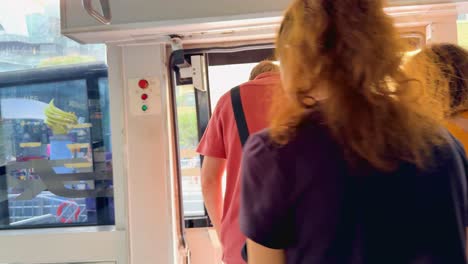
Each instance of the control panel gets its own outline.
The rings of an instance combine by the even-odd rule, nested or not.
[[[157,114],[161,113],[160,82],[158,78],[154,77],[143,77],[139,78],[132,78],[128,80],[129,103],[131,114],[136,115],[142,115]]]

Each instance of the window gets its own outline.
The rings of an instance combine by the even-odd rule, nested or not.
[[[98,225],[110,225],[114,223],[111,143],[110,136],[108,87],[104,45],[81,45],[60,35],[59,0],[20,0],[16,1],[3,1],[0,11],[0,229]]]
[[[458,44],[466,49],[468,49],[468,14],[463,14],[459,15],[457,23],[458,35]]]
[[[270,46],[272,45],[261,45],[258,50],[254,47],[248,48],[233,49],[232,52],[216,52],[208,54],[208,79],[210,91],[210,95],[211,109],[214,109],[220,97],[234,87],[248,81],[252,70],[260,61],[267,60],[274,60],[274,50]]]
[[[179,163],[181,174],[184,215],[187,218],[191,218],[205,216],[205,211],[201,185],[200,171],[201,163],[200,155],[196,151],[199,140],[196,100],[196,92],[193,85],[176,86],[177,119],[179,148]],[[213,66],[209,66],[209,81],[211,100],[211,109],[214,109],[220,97],[231,88],[244,82],[248,81],[250,72],[256,64],[248,64],[223,65]]]
[[[186,222],[186,227],[202,227],[208,224],[201,187],[200,169],[202,160],[196,151],[200,138],[204,133],[212,111],[215,107],[220,97],[232,88],[243,83],[248,81],[252,68],[261,60],[272,57],[273,49],[264,49],[252,50],[248,49],[237,52],[236,50],[213,54],[209,53],[205,54],[186,54],[185,58],[189,63],[191,60],[191,56],[204,56],[205,61],[209,61],[207,72],[207,78],[209,85],[209,91],[204,91],[196,90],[192,84],[192,80],[181,79],[176,71],[174,83],[178,84],[174,87],[175,91],[177,133],[179,152],[179,165],[183,207],[183,212]]]
[[[244,64],[235,64],[221,65],[209,66],[208,69],[210,89],[211,109],[214,109],[221,96],[232,88],[243,83],[248,81],[251,71],[258,63],[246,63]]]
[[[186,85],[184,86],[178,86],[176,90],[177,116],[179,151],[179,164],[181,175],[182,194],[184,213],[184,217],[195,217],[204,216],[205,212],[201,188],[200,169],[200,157],[196,151],[199,139],[197,120],[195,91],[193,85]]]

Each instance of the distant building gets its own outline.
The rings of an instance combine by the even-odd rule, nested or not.
[[[60,30],[60,19],[57,14],[48,14],[55,10],[49,10],[43,13],[26,14],[24,19],[27,29],[27,35],[11,34],[0,24],[0,72],[29,69],[37,67],[43,61],[54,57],[75,56],[80,56],[82,55],[94,57],[98,61],[105,61],[105,49],[104,45],[81,45],[61,35]]]

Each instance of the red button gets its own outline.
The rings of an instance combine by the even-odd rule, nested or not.
[[[148,88],[149,84],[149,82],[147,80],[143,79],[141,79],[138,83],[138,84],[141,89],[145,89]]]
[[[142,94],[141,97],[142,100],[144,100],[148,99],[148,95],[146,94]]]

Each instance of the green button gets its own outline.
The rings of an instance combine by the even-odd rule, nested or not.
[[[148,110],[148,106],[147,105],[143,105],[142,108],[143,111],[147,111]]]

